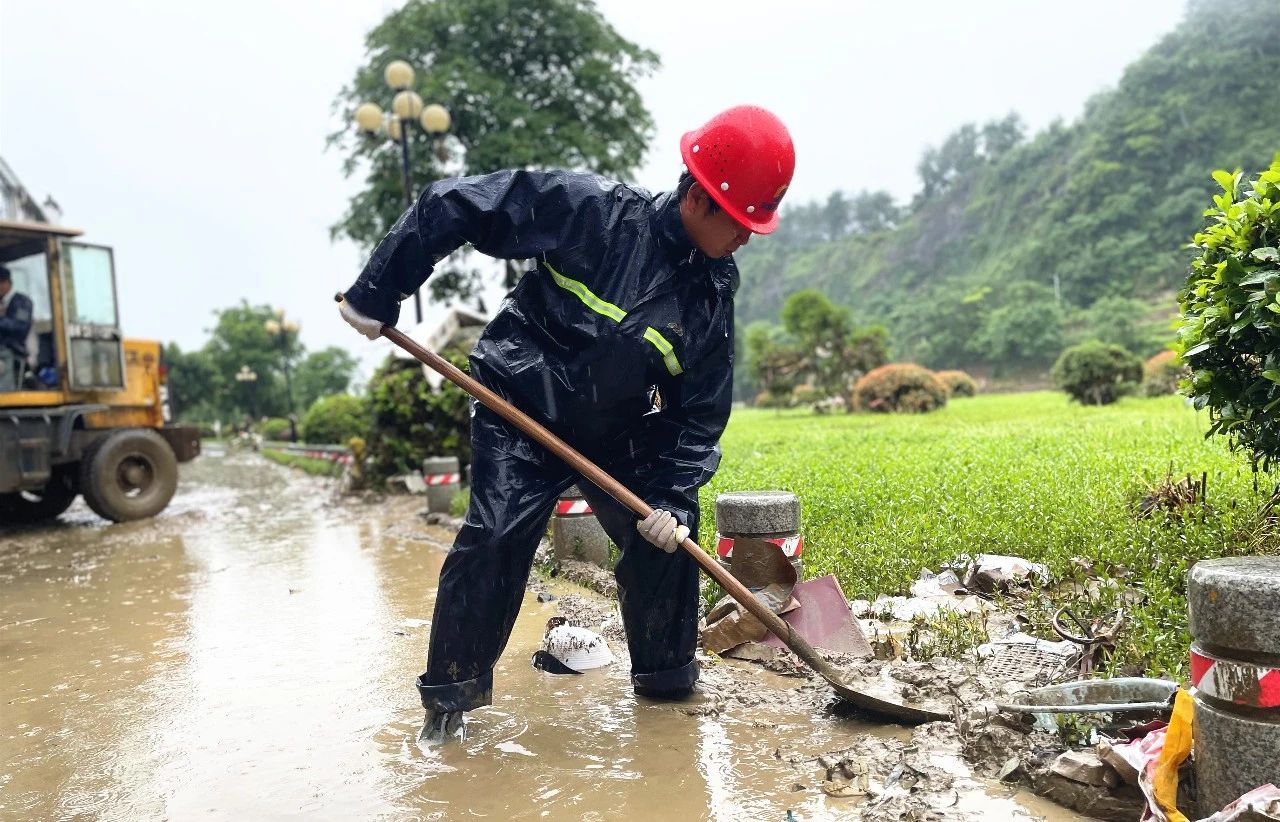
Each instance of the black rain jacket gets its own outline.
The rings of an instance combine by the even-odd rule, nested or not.
[[[32,325],[33,307],[32,301],[22,293],[11,291],[6,311],[0,318],[0,348],[6,348],[16,355],[25,358],[27,354],[27,339]]]
[[[471,353],[471,374],[592,458],[611,466],[623,460],[646,487],[633,489],[651,505],[686,514],[697,510],[697,488],[709,481],[720,461],[718,442],[730,413],[733,353],[733,299],[739,278],[732,258],[710,259],[696,250],[683,227],[675,193],[657,195],[590,174],[515,170],[433,183],[384,237],[345,298],[361,313],[390,325],[397,321],[400,303],[423,284],[437,262],[466,243],[495,258],[534,260],[536,264],[513,289]],[[551,459],[539,446],[520,438],[520,456],[536,461]],[[653,387],[660,393],[662,410],[654,411]]]

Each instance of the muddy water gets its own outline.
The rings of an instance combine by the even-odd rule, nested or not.
[[[14,818],[413,819],[480,817],[738,819],[826,818],[857,815],[849,800],[823,796],[814,780],[786,762],[788,752],[836,750],[860,734],[887,732],[782,699],[743,712],[700,715],[698,704],[677,707],[634,699],[622,665],[571,678],[538,673],[527,662],[556,606],[529,598],[497,674],[494,705],[472,715],[465,743],[426,750],[415,741],[421,713],[412,681],[423,667],[435,583],[448,535],[422,527],[405,500],[377,506],[335,504],[324,484],[250,457],[206,457],[185,468],[178,498],[153,522],[107,526],[78,504],[53,527],[0,531],[0,818]],[[777,688],[787,683],[760,672],[758,687]],[[1000,797],[996,817],[1017,806]]]

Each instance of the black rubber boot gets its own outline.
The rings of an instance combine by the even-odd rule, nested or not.
[[[433,745],[443,745],[455,737],[465,739],[464,712],[458,711],[439,712],[427,709],[423,726],[418,741]]]

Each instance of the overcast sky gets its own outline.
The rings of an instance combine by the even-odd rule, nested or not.
[[[307,346],[342,345],[368,357],[371,349],[338,319],[331,297],[358,274],[363,254],[348,243],[330,243],[328,231],[359,181],[342,178],[339,154],[325,150],[333,99],[363,58],[363,34],[400,3],[389,0],[229,0],[200,4],[143,0],[0,0],[0,153],[39,201],[51,193],[64,209],[64,223],[86,229],[86,239],[115,247],[123,323],[128,336],[176,341],[186,349],[203,344],[215,309],[246,299],[283,306],[302,323]],[[922,151],[966,121],[984,121],[1016,110],[1034,132],[1056,118],[1075,119],[1090,96],[1116,83],[1124,67],[1174,27],[1182,17],[1182,0],[1076,0],[1066,3],[1019,0],[802,0],[785,4],[771,0],[599,0],[603,13],[624,36],[659,53],[664,67],[640,86],[658,129],[637,181],[656,190],[671,186],[679,169],[679,134],[727,106],[749,101],[773,109],[790,126],[797,148],[797,169],[789,200],[824,197],[834,189],[886,188],[901,200],[916,190],[915,165]]]

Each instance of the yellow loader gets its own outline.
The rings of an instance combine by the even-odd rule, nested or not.
[[[159,342],[125,339],[120,328],[112,248],[74,241],[81,231],[51,224],[0,220],[0,261],[11,273],[12,291],[24,294],[32,302],[32,321],[25,354],[0,357],[0,523],[36,522],[58,516],[81,494],[94,513],[116,522],[152,517],[167,506],[177,486],[178,463],[191,460],[201,452],[198,429],[168,425],[167,392]]]

